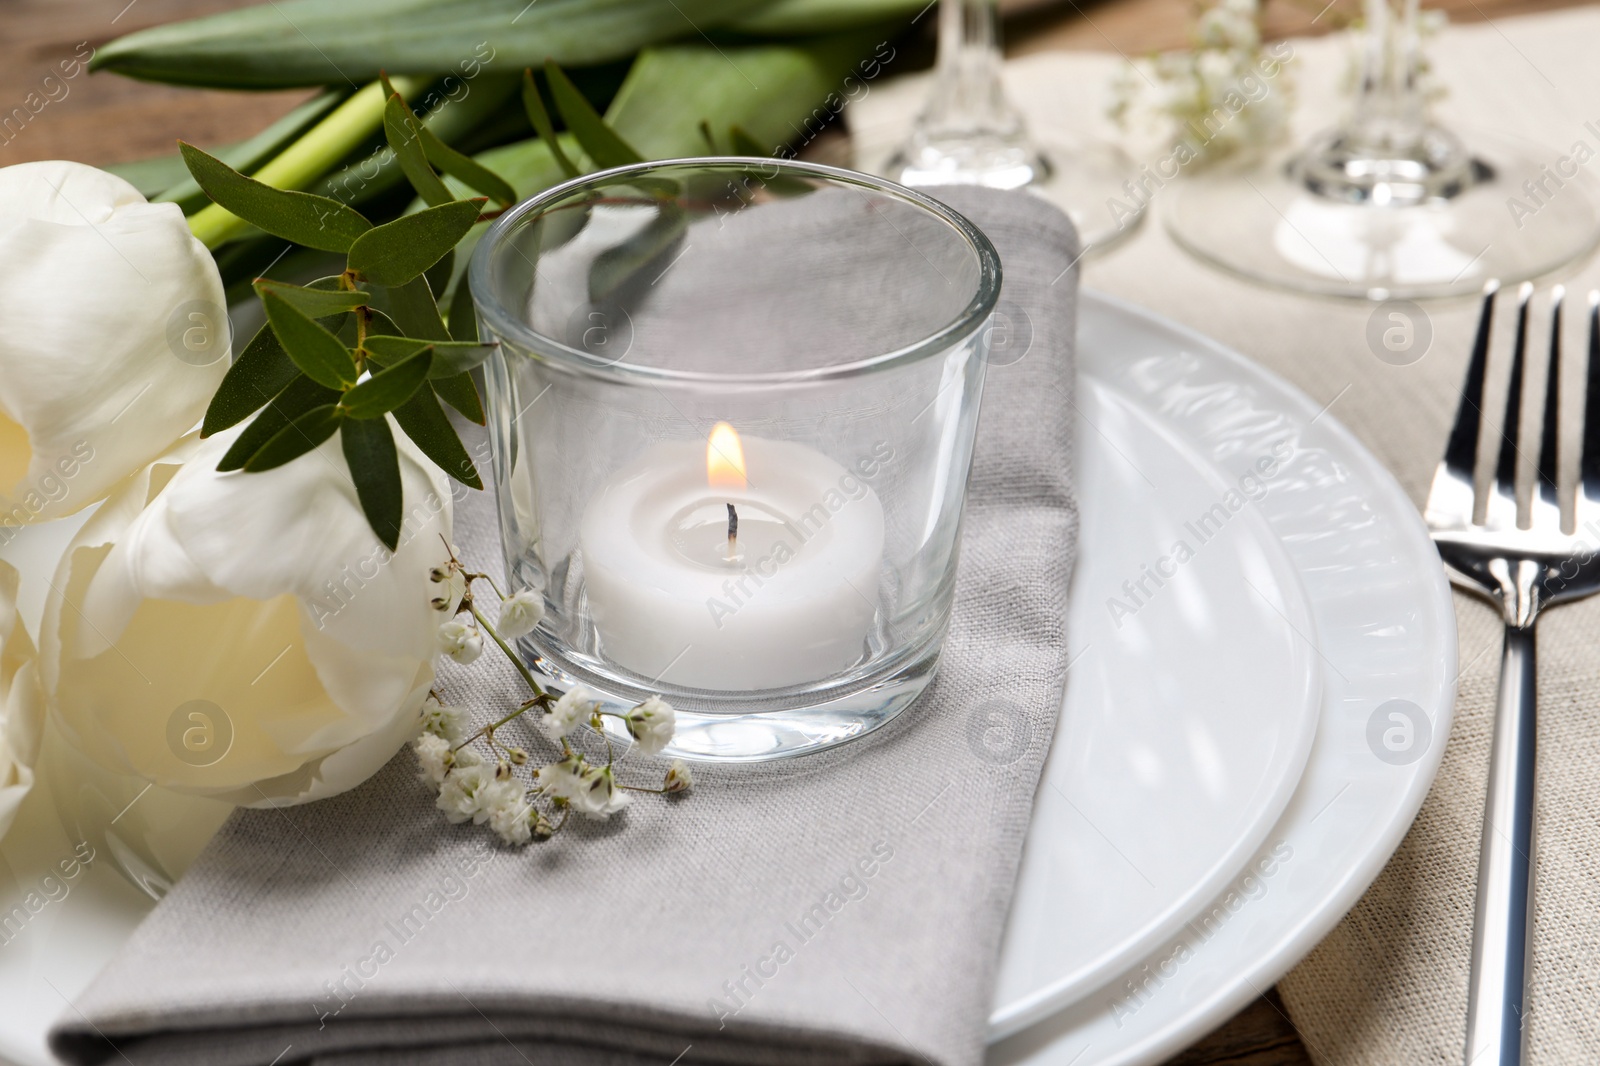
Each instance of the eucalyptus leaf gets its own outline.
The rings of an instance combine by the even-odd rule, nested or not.
[[[590,303],[603,304],[613,300],[624,289],[641,281],[653,282],[666,262],[668,256],[687,232],[688,221],[685,211],[674,201],[660,201],[656,206],[657,216],[626,241],[599,253],[590,265],[588,285]]]
[[[708,121],[702,119],[697,126],[710,155],[717,156],[725,154],[718,146]]]
[[[242,174],[197,148],[180,141],[180,150],[193,177],[212,200],[235,215],[269,233],[308,247],[335,252],[347,252],[362,235],[372,230],[371,223],[355,210],[335,200],[303,192],[275,189]]]
[[[369,295],[363,291],[332,288],[303,287],[266,279],[257,279],[254,285],[256,292],[263,296],[269,293],[282,299],[310,318],[320,319],[368,305]]]
[[[366,279],[380,285],[399,286],[415,279],[452,249],[477,221],[485,199],[452,202],[411,214],[374,228],[357,238],[349,249],[349,267]]]
[[[526,112],[536,132],[547,147],[562,172],[570,179],[580,176],[580,170],[566,153],[554,129],[553,123],[538,88],[531,70],[525,70],[522,91],[522,98]]]
[[[418,132],[428,161],[440,171],[454,177],[476,191],[484,194],[504,207],[512,206],[517,200],[514,190],[506,181],[470,157],[452,148],[426,127],[421,127]]]
[[[368,285],[367,289],[371,294],[374,308],[382,311],[398,328],[392,331],[405,336],[441,340],[450,339],[450,335],[443,322],[426,276],[420,276],[401,286],[392,287]]]
[[[486,417],[476,385],[471,374],[463,373],[451,377],[435,379],[430,383],[434,392],[444,401],[474,423],[480,425],[486,424]]]
[[[479,338],[474,304],[468,276],[463,276],[458,283],[451,300],[447,325],[451,336],[457,341],[476,342]]]
[[[245,463],[243,469],[247,472],[260,472],[281,466],[311,451],[330,438],[344,420],[335,405],[321,405],[299,416],[276,434]]]
[[[370,354],[379,365],[386,367],[395,365],[430,347],[433,342],[424,338],[378,334],[370,334],[363,340],[363,349]]]
[[[370,526],[381,542],[392,551],[397,548],[402,527],[403,505],[403,490],[396,447],[386,418],[366,420],[344,419],[339,426],[342,449],[357,491],[357,495]]]
[[[383,123],[386,140],[410,184],[427,204],[434,206],[453,202],[454,198],[446,188],[430,165],[422,143],[420,127],[407,105],[398,93],[391,93],[385,102]]]
[[[340,393],[322,386],[299,373],[240,434],[225,453],[217,467],[220,472],[240,469],[278,434],[290,425],[293,420],[314,409],[337,403]]]
[[[607,126],[599,114],[556,63],[552,59],[545,62],[545,73],[556,105],[566,125],[592,160],[603,169],[644,162],[644,157]]]
[[[484,486],[477,470],[435,394],[431,389],[419,389],[413,396],[393,412],[396,422],[421,451],[451,477],[472,488],[480,489]]]
[[[274,291],[262,294],[262,301],[270,324],[288,355],[309,377],[330,388],[339,388],[354,384],[358,376],[358,370],[349,350],[333,333],[300,311]]]
[[[443,292],[453,274],[455,259],[455,252],[453,248],[446,255],[424,272],[423,277],[427,284],[430,296]],[[433,309],[437,313],[437,301]]]
[[[477,342],[431,341],[419,338],[381,335],[369,335],[364,342],[364,347],[381,366],[395,366],[426,349],[432,353],[431,369],[428,376],[435,379],[450,378],[467,372],[482,364],[496,349],[496,344],[482,344]]]
[[[427,379],[433,360],[431,349],[425,347],[418,352],[373,374],[344,395],[341,405],[345,414],[356,419],[379,418],[408,400]]]
[[[453,378],[464,375],[482,365],[499,347],[494,343],[484,344],[476,342],[436,342],[432,345],[433,355],[430,377],[435,380]]]
[[[226,372],[205,413],[200,435],[205,437],[235,425],[270,401],[302,373],[284,350],[270,324],[264,324]]]

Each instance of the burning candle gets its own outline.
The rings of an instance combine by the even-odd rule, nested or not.
[[[586,603],[606,658],[648,679],[687,687],[729,691],[774,689],[815,682],[845,670],[863,659],[876,612],[884,545],[884,519],[880,500],[862,479],[808,446],[739,435],[731,426],[720,422],[705,442],[658,442],[599,488],[585,509],[579,533]]]

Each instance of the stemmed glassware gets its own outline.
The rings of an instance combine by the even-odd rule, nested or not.
[[[1253,281],[1298,291],[1375,300],[1450,296],[1478,292],[1491,277],[1509,283],[1546,274],[1592,250],[1600,238],[1600,199],[1594,182],[1569,158],[1513,139],[1472,133],[1464,139],[1429,118],[1421,75],[1417,0],[1365,0],[1366,35],[1357,98],[1342,124],[1313,138],[1289,157],[1203,172],[1178,183],[1166,199],[1164,218],[1171,237],[1195,256]]]
[[[1138,172],[1131,160],[1115,146],[1091,142],[1070,143],[1053,137],[1043,145],[1031,135],[1018,109],[1007,99],[1000,81],[1001,54],[997,27],[996,0],[939,0],[939,42],[934,87],[907,140],[889,161],[885,172],[890,178],[910,186],[966,184],[1008,189],[1028,186],[1062,207],[1073,219],[1085,249],[1101,247],[1135,230],[1144,209],[1137,199],[1133,210],[1114,215],[1104,208],[1112,197],[1127,198],[1125,186]]]

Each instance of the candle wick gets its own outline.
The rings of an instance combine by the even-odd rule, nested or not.
[[[734,505],[730,502],[726,504],[728,513],[728,555],[730,559],[737,553],[736,545],[738,525],[738,516]]]

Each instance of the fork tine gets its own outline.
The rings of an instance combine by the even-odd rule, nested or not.
[[[1519,288],[1513,359],[1510,375],[1506,412],[1495,475],[1495,490],[1509,499],[1516,499],[1516,470],[1518,457],[1525,357],[1527,336],[1527,314],[1533,288],[1531,282],[1526,282]]]
[[[1580,479],[1583,495],[1592,501],[1600,501],[1600,289],[1589,293],[1589,322],[1584,414],[1580,433],[1582,444],[1580,467]]]
[[[1560,405],[1561,349],[1561,330],[1564,287],[1558,284],[1552,291],[1551,299],[1550,340],[1548,359],[1546,391],[1538,466],[1538,494],[1552,505],[1559,507],[1558,436],[1558,417]]]
[[[1480,318],[1460,402],[1444,455],[1444,465],[1467,484],[1473,484],[1475,461],[1482,417],[1481,413],[1495,300],[1500,282],[1491,279],[1484,288]],[[1597,455],[1597,474],[1600,474],[1600,455]]]

